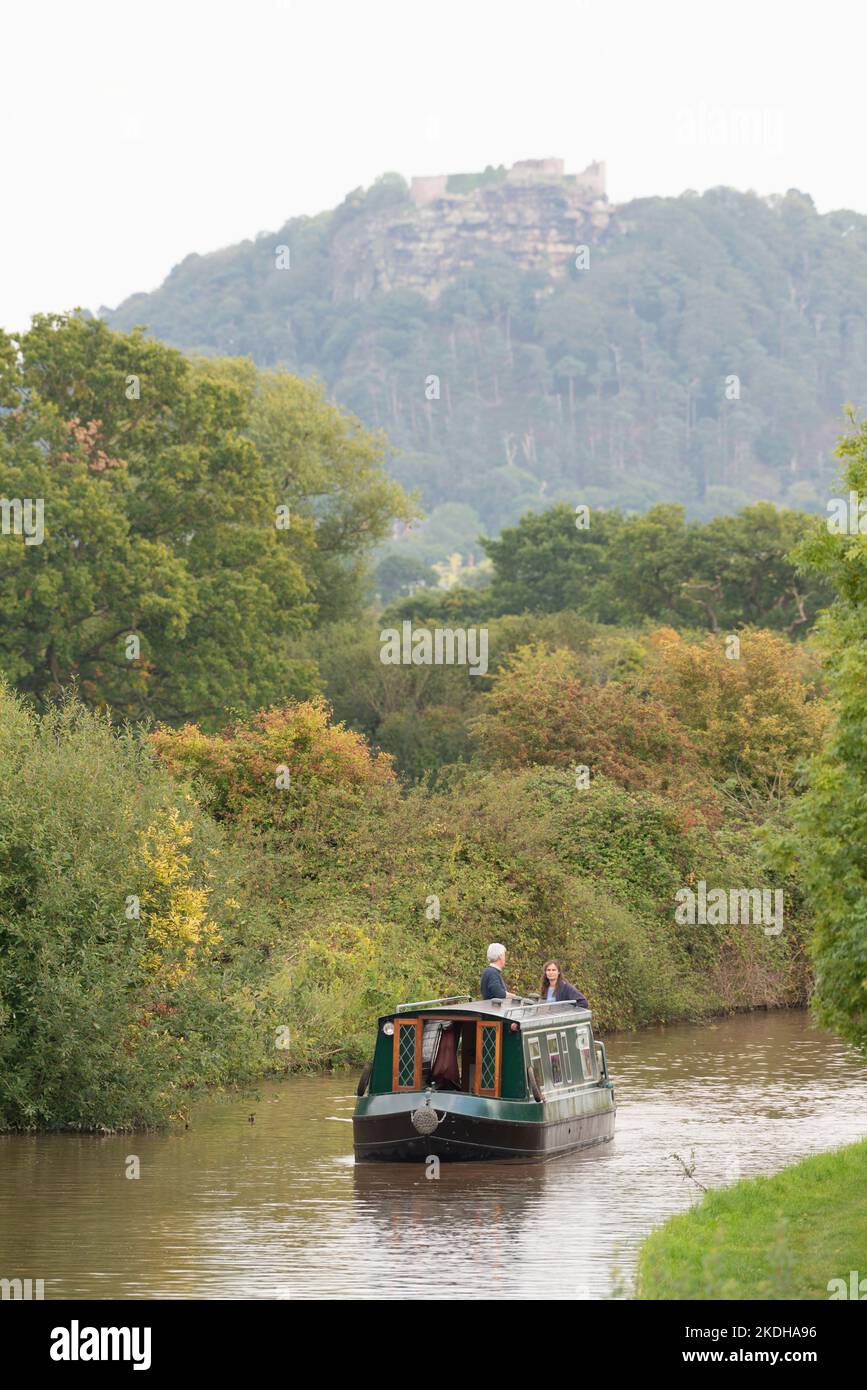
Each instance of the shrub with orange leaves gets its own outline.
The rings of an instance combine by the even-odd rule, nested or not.
[[[665,705],[690,732],[706,765],[717,775],[736,779],[743,785],[764,791],[774,787],[784,793],[791,785],[800,764],[820,746],[828,719],[828,705],[818,697],[818,667],[811,669],[811,655],[770,630],[745,628],[738,633],[739,655],[728,657],[726,642],[712,634],[699,644],[690,643],[671,628],[662,628],[649,638],[654,657],[649,687],[652,694]]]
[[[246,721],[237,721],[211,736],[192,724],[176,730],[161,726],[149,738],[159,757],[174,775],[196,778],[215,816],[264,830],[298,830],[306,824],[322,830],[334,825],[342,812],[373,798],[397,796],[397,783],[389,755],[374,756],[362,736],[331,720],[330,708],[322,698],[259,711]]]
[[[688,732],[659,700],[634,692],[618,682],[588,686],[576,675],[576,653],[564,648],[549,650],[543,643],[518,648],[497,675],[483,714],[475,721],[474,731],[486,760],[506,767],[586,765],[592,773],[603,773],[625,788],[664,791],[674,789],[710,807],[713,797]]]

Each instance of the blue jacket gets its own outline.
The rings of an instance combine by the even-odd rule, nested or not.
[[[488,964],[482,974],[480,985],[481,999],[507,998],[507,992],[502,973],[497,967]]]
[[[589,1004],[585,996],[573,985],[565,981],[559,980],[555,992],[555,998],[558,1000],[577,1000],[582,1007],[589,1009]],[[544,998],[547,998],[547,992]]]

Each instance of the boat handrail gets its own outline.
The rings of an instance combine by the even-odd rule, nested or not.
[[[534,1004],[513,1005],[506,1010],[506,1016],[530,1024],[537,1021],[541,1026],[547,1020],[562,1017],[567,1008],[572,1008],[584,1023],[592,1019],[592,1011],[576,1000],[563,1000],[561,1001],[545,1001]]]
[[[514,1010],[518,1008],[524,1011],[535,1009],[560,1009],[566,1006],[573,1006],[577,1008],[583,1008],[579,1000],[568,999],[562,1000],[541,1001],[536,1003],[527,1003],[521,1002],[512,1006]]]
[[[462,994],[427,1000],[417,1001],[412,1001],[399,1004],[396,1009],[397,1013],[410,1009],[433,1006],[468,1002],[472,1002],[472,996],[468,994]]]

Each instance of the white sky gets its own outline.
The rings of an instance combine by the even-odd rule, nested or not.
[[[24,0],[0,14],[5,131],[0,216],[0,326],[19,331],[33,312],[115,304],[132,291],[153,289],[181,258],[278,228],[291,215],[320,212],[387,169],[412,174],[469,171],[526,157],[562,156],[571,172],[605,158],[612,201],[726,184],[767,194],[794,186],[811,194],[822,212],[841,206],[867,212],[863,11],[856,0],[602,0],[187,0]]]

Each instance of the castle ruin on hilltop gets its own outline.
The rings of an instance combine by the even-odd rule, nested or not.
[[[579,174],[569,176],[565,174],[564,160],[556,158],[517,161],[505,174],[504,183],[514,185],[555,183],[566,179],[590,198],[606,199],[606,167],[604,162],[593,162]],[[448,193],[449,174],[432,176],[412,177],[409,194],[416,206],[423,207],[441,198],[458,197],[462,195]]]
[[[399,288],[412,289],[433,301],[448,283],[488,255],[501,254],[524,268],[540,268],[555,276],[565,273],[578,245],[592,242],[606,230],[613,210],[607,200],[605,163],[596,161],[578,174],[566,174],[562,158],[522,160],[507,169],[486,170],[484,174],[413,177],[407,204],[389,207],[339,230],[333,246],[336,300],[364,299],[373,294]]]

